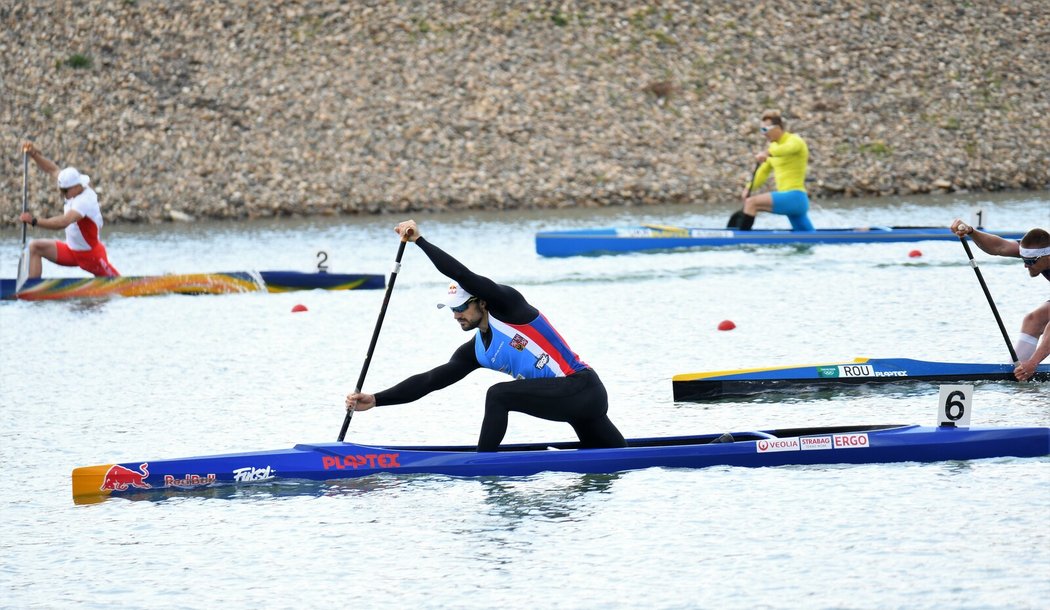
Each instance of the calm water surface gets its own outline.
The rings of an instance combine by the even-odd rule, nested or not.
[[[117,299],[97,303],[0,303],[0,512],[0,608],[187,607],[656,608],[1045,608],[1050,595],[1050,458],[1015,458],[958,463],[643,471],[603,475],[545,474],[522,478],[458,479],[436,476],[387,476],[314,484],[283,484],[75,506],[70,499],[70,472],[74,466],[288,446],[335,439],[343,416],[342,399],[357,379],[383,294],[375,291]],[[727,213],[696,206],[545,213],[416,215],[424,234],[478,272],[516,286],[551,319],[609,386],[612,418],[627,436],[671,435],[786,426],[934,422],[937,388],[900,388],[693,404],[672,402],[670,378],[676,373],[827,361],[864,356],[971,362],[1005,362],[1006,346],[958,242],[729,249],[541,260],[532,247],[536,230],[641,223],[723,226]],[[320,249],[328,253],[331,271],[388,273],[397,247],[393,217],[108,228],[104,235],[114,263],[127,274],[265,269],[312,269]],[[467,336],[434,303],[447,283],[417,248],[408,248],[365,387],[373,392],[444,361]],[[1050,193],[820,202],[812,217],[818,226],[943,225],[981,205],[993,228],[1050,227]],[[417,403],[358,414],[347,436],[365,443],[474,443],[486,388],[503,377],[481,371]],[[978,385],[973,424],[1050,426],[1050,392],[1045,386]],[[1049,293],[1045,281],[1029,279],[1019,262],[977,256],[1009,331]],[[508,442],[571,439],[569,427],[512,415]],[[8,228],[1,242],[0,276],[13,277],[19,234]],[[733,332],[716,331],[724,318],[739,325]],[[777,219],[762,219],[763,227],[786,226]],[[47,266],[47,275],[77,275]],[[300,302],[309,312],[289,313]]]

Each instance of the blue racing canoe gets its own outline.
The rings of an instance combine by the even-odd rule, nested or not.
[[[869,227],[834,229],[821,229],[814,231],[770,230],[749,230],[689,228],[657,225],[642,225],[631,227],[571,230],[538,232],[535,239],[536,252],[542,256],[559,257],[702,247],[723,247],[747,245],[822,244],[901,242],[912,242],[932,240],[958,240],[957,236],[947,227]],[[991,231],[983,230],[1008,239],[1021,239],[1024,231]]]
[[[401,474],[426,473],[465,477],[488,476],[524,476],[546,471],[582,473],[606,473],[655,467],[698,468],[723,465],[745,467],[823,464],[858,464],[914,461],[919,462],[1006,457],[1036,457],[1050,454],[1050,427],[933,427],[913,425],[868,425],[731,432],[732,438],[717,434],[709,435],[630,439],[626,448],[579,449],[576,442],[505,445],[499,452],[477,453],[472,446],[376,446],[342,442],[300,444],[289,449],[159,460],[144,460],[75,468],[72,473],[72,493],[77,503],[95,502],[106,496],[161,491],[193,490],[220,485],[294,479],[317,480],[354,478],[382,473]]]
[[[986,381],[1015,381],[1012,364],[985,364],[933,362],[901,358],[879,359],[857,358],[850,362],[833,362],[829,363],[677,374],[672,379],[673,396],[675,401],[699,401],[730,397],[742,397],[773,391],[865,385],[875,383],[898,383],[913,382],[940,383]],[[1050,382],[1050,365],[1040,365],[1032,381]]]
[[[381,289],[385,287],[385,276],[372,274],[341,274],[321,272],[307,273],[288,271],[175,274],[156,276],[132,276],[76,278],[28,279],[19,292],[15,293],[16,279],[0,279],[0,299],[45,300],[84,298],[151,296],[166,294],[222,294],[263,291],[272,293],[316,289],[332,290]]]

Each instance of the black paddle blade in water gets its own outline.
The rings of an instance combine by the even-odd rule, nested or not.
[[[727,229],[744,230],[751,230],[755,219],[756,218],[745,213],[744,209],[740,209],[732,214],[727,224]],[[757,172],[762,163],[756,163],[750,182],[748,183],[745,200],[750,197]]]
[[[739,210],[731,216],[726,228],[737,230],[751,230],[755,221],[755,217],[747,214],[742,210]]]
[[[725,228],[732,229],[741,229],[744,221],[745,214],[743,210],[738,210],[731,215],[729,220]]]

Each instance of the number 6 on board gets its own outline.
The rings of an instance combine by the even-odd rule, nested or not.
[[[973,385],[941,385],[937,414],[939,426],[956,427],[969,427],[972,401]]]

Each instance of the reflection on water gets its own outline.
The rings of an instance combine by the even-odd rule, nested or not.
[[[19,301],[20,306],[38,308],[51,308],[50,313],[60,312],[66,314],[84,314],[86,315],[103,313],[112,300],[111,298],[83,298],[79,299],[73,299],[53,300],[29,302]]]
[[[118,496],[96,496],[73,499],[76,505],[88,505],[111,501],[151,502],[156,503],[191,500],[264,501],[294,497],[335,497],[394,491],[411,491],[414,486],[444,485],[451,481],[477,481],[482,487],[486,503],[492,507],[491,514],[512,523],[538,517],[552,521],[572,521],[587,517],[578,510],[581,499],[586,495],[606,493],[621,475],[617,473],[587,474],[548,473],[528,478],[503,477],[462,479],[437,474],[414,474],[400,475],[382,473],[376,475],[335,480],[317,481],[302,479],[286,479],[246,484],[222,484],[192,489],[161,489],[122,494]]]
[[[336,497],[387,491],[401,487],[421,478],[438,479],[448,479],[440,475],[392,475],[384,473],[376,475],[335,480],[318,481],[303,479],[280,479],[272,481],[242,484],[217,484],[213,486],[190,489],[176,489],[172,488],[143,491],[134,493],[123,493],[118,496],[93,496],[73,499],[77,505],[95,504],[107,501],[141,501],[158,503],[176,500],[198,499],[205,500],[262,501],[295,497]]]
[[[584,496],[606,493],[621,475],[617,473],[584,474],[552,475],[526,479],[502,478],[484,479],[480,481],[485,493],[485,501],[489,506],[491,515],[500,518],[508,530],[513,530],[523,521],[539,518],[559,522],[578,521],[586,518],[590,512],[580,510]]]
[[[845,384],[832,385],[826,384],[809,386],[801,385],[771,390],[759,393],[744,400],[758,404],[784,403],[789,404],[801,403],[816,400],[850,400],[876,392],[883,397],[908,398],[928,395],[937,392],[938,386],[921,382],[905,383]],[[734,400],[742,400],[738,397]],[[721,400],[732,400],[729,398]]]
[[[975,470],[972,461],[952,461],[950,462],[944,462],[939,465],[936,476],[939,478],[946,477],[950,478],[970,474]],[[1008,459],[1018,459],[1016,458],[1005,458]]]
[[[757,390],[746,396],[728,396],[692,401],[676,401],[676,406],[685,406],[704,404],[747,403],[757,405],[782,404],[797,404],[815,401],[850,401],[876,393],[879,397],[899,399],[926,397],[937,394],[941,385],[956,383],[972,385],[978,390],[986,393],[1007,391],[1014,393],[1038,393],[1047,389],[1042,382],[1020,383],[1002,380],[974,381],[976,380],[933,382],[916,380],[909,381],[850,384],[833,384],[825,383],[810,385],[794,384]]]

